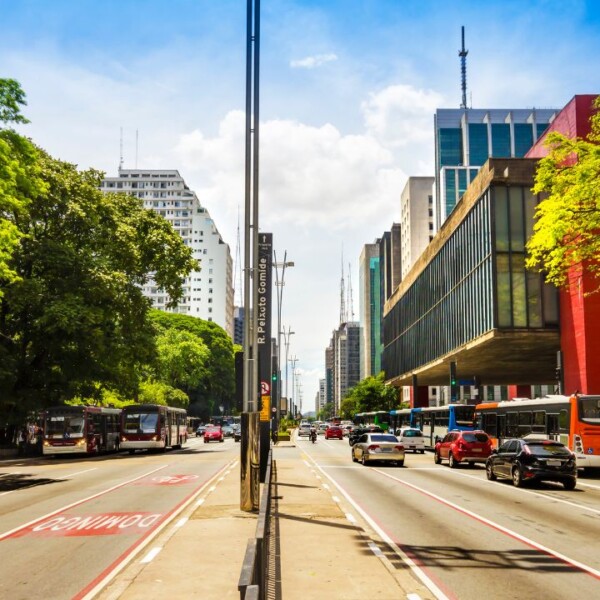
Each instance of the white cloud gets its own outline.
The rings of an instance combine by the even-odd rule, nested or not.
[[[317,68],[328,62],[330,62],[338,60],[338,56],[332,52],[327,54],[323,54],[311,56],[306,57],[302,59],[289,61],[292,68],[301,68],[310,69]]]

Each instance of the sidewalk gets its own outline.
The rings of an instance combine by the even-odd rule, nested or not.
[[[270,570],[269,598],[289,600],[302,599],[337,599],[350,600],[376,597],[384,600],[403,599],[408,597],[427,599],[433,596],[396,560],[387,558],[384,544],[371,532],[360,524],[349,521],[340,502],[334,501],[335,492],[323,486],[326,481],[317,478],[317,473],[305,463],[302,451],[292,442],[278,442],[274,449],[278,483],[273,493],[272,548],[275,554]],[[237,585],[248,538],[255,537],[256,515],[239,510],[240,477],[239,462],[213,483],[214,491],[203,493],[201,505],[194,504],[179,517],[178,526],[171,524],[119,574],[111,584],[95,597],[103,600],[145,600],[149,598],[200,597],[206,599],[239,598]],[[149,563],[142,562],[150,548],[163,547]]]

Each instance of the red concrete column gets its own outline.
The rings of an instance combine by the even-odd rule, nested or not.
[[[517,385],[507,385],[508,389],[507,391],[509,400],[515,398],[531,398],[531,385],[525,385],[519,384]]]
[[[410,404],[411,408],[424,407],[429,407],[429,403],[428,386],[417,386],[417,391],[415,395],[414,387],[410,387]]]

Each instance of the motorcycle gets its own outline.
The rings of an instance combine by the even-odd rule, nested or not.
[[[315,430],[311,430],[310,435],[311,442],[314,444],[315,443],[317,438],[317,434]]]

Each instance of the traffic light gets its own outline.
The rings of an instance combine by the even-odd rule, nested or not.
[[[274,372],[272,374],[272,382],[277,382],[278,376],[277,378],[277,374],[278,373]]]
[[[450,364],[450,399],[452,403],[457,402],[458,400],[459,393],[456,369],[456,364],[453,360]]]
[[[451,362],[450,365],[450,384],[451,386],[455,386],[457,385],[456,364],[455,362]]]

